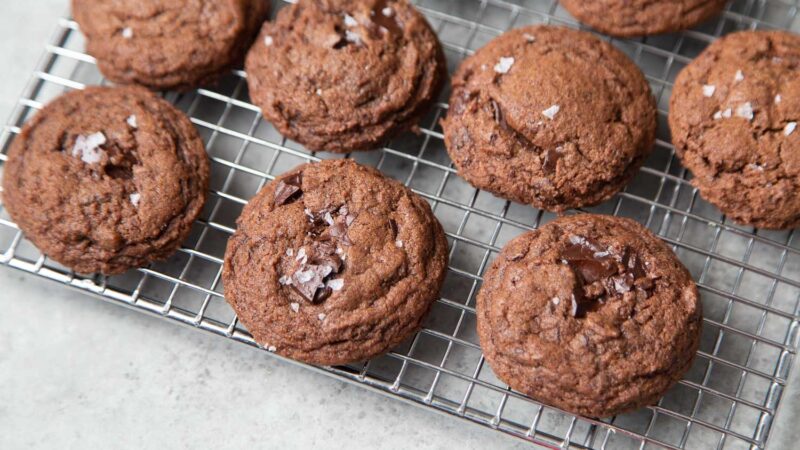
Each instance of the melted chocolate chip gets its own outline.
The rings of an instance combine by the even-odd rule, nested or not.
[[[299,198],[302,194],[301,185],[302,187],[302,175],[299,173],[288,177],[287,177],[279,181],[275,190],[274,201],[275,206],[280,206],[291,202]]]
[[[392,34],[398,36],[404,34],[401,27],[397,20],[397,15],[395,10],[389,6],[389,1],[384,0],[377,1],[370,14],[372,20],[376,26],[377,30],[383,29]]]
[[[497,103],[493,100],[491,100],[491,105],[493,110],[494,120],[502,129],[507,130],[509,129],[509,126],[505,119],[501,109]]]
[[[396,238],[398,234],[398,229],[396,221],[394,219],[390,219],[389,222],[390,227],[392,235],[392,238]]]
[[[551,173],[556,171],[557,165],[558,160],[562,158],[562,153],[556,149],[551,148],[546,151],[544,155],[543,167],[545,171]]]
[[[611,249],[605,249],[595,240],[580,236],[570,236],[569,241],[561,253],[562,261],[570,267],[577,276],[578,281],[573,293],[573,304],[571,311],[573,316],[580,317],[589,310],[604,302],[607,296],[621,296],[635,289],[637,293],[637,298],[648,298],[655,285],[652,279],[648,277],[641,259],[629,248],[625,248],[622,256],[614,255]]]

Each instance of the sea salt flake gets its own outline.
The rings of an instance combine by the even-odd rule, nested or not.
[[[736,74],[735,72],[734,80],[735,82],[739,82],[745,79],[742,71],[741,70],[737,70]]]
[[[88,164],[93,164],[99,162],[105,153],[100,147],[108,141],[102,132],[97,132],[87,136],[79,135],[76,140],[72,150],[72,156],[81,158],[81,160]]]
[[[302,283],[306,283],[314,278],[314,272],[310,270],[307,270],[303,271],[297,271],[294,275],[298,282],[302,284]]]
[[[754,111],[750,102],[745,102],[737,107],[735,112],[736,116],[744,118],[748,120],[753,120],[754,116]]]
[[[547,118],[552,120],[559,111],[560,109],[559,105],[553,105],[541,112]]]
[[[334,224],[334,220],[332,216],[329,212],[326,212],[324,216],[324,218],[325,222],[329,225],[333,225]]]
[[[129,196],[130,201],[133,205],[134,207],[138,207],[139,203],[140,203],[141,195],[138,193],[131,193]]]
[[[131,115],[126,119],[126,123],[132,128],[135,129],[139,128],[138,127],[137,119],[135,115]]]
[[[399,248],[402,248],[403,246],[403,241],[401,240],[396,240],[395,242],[395,246]]]
[[[301,247],[299,251],[297,253],[296,260],[305,262],[304,260],[308,257],[306,255],[305,248],[303,247]]]
[[[333,279],[328,281],[326,286],[330,288],[334,291],[338,291],[342,289],[344,285],[344,281],[343,278],[336,278],[338,279]]]
[[[273,345],[271,345],[267,347],[267,350],[270,352],[274,352],[278,349]]]
[[[750,168],[757,171],[762,172],[764,171],[764,166],[760,164],[755,163],[747,165],[750,167]]]
[[[289,304],[291,305],[290,306],[291,310],[296,313],[299,312],[300,307],[299,303],[293,302]]]
[[[727,108],[726,110],[722,111],[717,111],[713,116],[714,120],[719,120],[723,118],[729,118],[732,116],[732,112],[731,108]]]
[[[347,27],[354,27],[358,25],[358,21],[353,17],[348,14],[344,14],[344,22]]]
[[[498,73],[505,74],[509,72],[515,61],[514,57],[501,57],[498,63],[494,67],[494,71]]]
[[[777,104],[781,103],[782,99],[781,95],[779,94],[777,94],[774,99],[774,102]]]
[[[291,278],[288,276],[284,275],[279,278],[279,283],[282,285],[288,285],[292,284]]]
[[[322,321],[326,318],[326,314],[324,313],[319,313],[318,316],[318,320]]]
[[[349,30],[345,30],[345,39],[349,42],[357,44],[361,44],[361,36],[357,33],[353,32]]]
[[[704,96],[707,97],[712,97],[715,91],[715,86],[713,85],[703,85],[702,90]]]
[[[559,297],[553,297],[551,300],[551,302],[555,305],[559,305],[561,300],[560,299]]]
[[[316,88],[316,95],[320,96],[322,95],[322,91],[319,87],[317,90]]]
[[[797,126],[797,122],[790,122],[788,123],[787,123],[784,129],[784,135],[787,136],[791,135],[795,130]]]
[[[125,29],[124,27],[121,33],[122,37],[126,39],[131,39],[133,36],[133,31],[130,27],[126,27]]]
[[[530,43],[535,42],[536,38],[532,35],[528,33],[524,33],[523,36],[526,40],[526,41]]]
[[[390,7],[384,7],[381,11],[382,15],[386,17],[391,17],[394,13],[393,9]]]
[[[272,46],[274,41],[272,36],[267,35],[264,39],[264,44],[269,47],[270,46]]]
[[[294,251],[293,250],[292,248],[287,248],[285,254],[290,257],[293,256]]]

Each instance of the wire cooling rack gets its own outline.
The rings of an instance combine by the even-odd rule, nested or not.
[[[421,332],[389,354],[358,365],[312,368],[439,412],[465,419],[549,447],[600,448],[764,448],[797,350],[800,291],[800,236],[793,232],[768,232],[735,225],[697,196],[670,145],[665,113],[675,74],[716,37],[736,29],[800,29],[797,0],[737,0],[730,3],[722,16],[688,32],[632,40],[611,40],[642,67],[658,100],[660,134],[653,154],[634,181],[619,196],[589,211],[631,217],[642,222],[671,245],[699,283],[705,314],[701,346],[691,371],[655,406],[601,421],[574,416],[537,403],[509,389],[496,378],[482,356],[475,331],[475,296],[488,263],[508,240],[553,218],[551,214],[499,199],[469,186],[457,176],[444,148],[439,119],[446,114],[447,91],[421,124],[419,134],[406,133],[379,151],[349,155],[404,182],[429,201],[446,230],[451,249],[449,270],[442,292]],[[118,276],[79,276],[41,255],[22,235],[0,204],[0,264],[51,279],[115,303],[257,347],[223,299],[220,277],[225,244],[245,203],[267,180],[304,161],[342,156],[304,151],[302,146],[282,138],[248,100],[244,71],[234,71],[216,86],[184,94],[168,93],[164,96],[188,114],[204,138],[212,164],[211,194],[206,208],[183,247],[170,260]],[[425,14],[444,44],[451,72],[463,58],[508,28],[539,23],[579,26],[554,0],[417,0],[418,8]],[[84,41],[74,21],[63,18],[0,138],[0,165],[21,125],[48,101],[66,91],[104,82],[92,57],[84,53]]]

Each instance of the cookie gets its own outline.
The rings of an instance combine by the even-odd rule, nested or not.
[[[261,24],[268,16],[269,0],[200,0],[180,1],[148,0],[72,0],[72,13],[86,39],[87,52],[95,57],[99,68],[106,78],[116,83],[140,85],[159,90],[174,89],[184,90],[216,81],[221,75],[241,62]]]
[[[654,144],[656,125],[656,106],[648,84],[639,69],[622,53],[611,45],[585,32],[550,26],[532,26],[509,31],[494,39],[463,62],[452,78],[453,89],[448,114],[442,124],[447,150],[460,175],[473,185],[502,197],[551,211],[594,205],[608,199],[624,187],[639,169]]]
[[[3,203],[9,214],[25,235],[48,257],[80,273],[116,274],[170,256],[188,235],[205,202],[209,175],[208,163],[203,143],[188,118],[168,103],[143,88],[135,87],[90,87],[83,91],[74,91],[60,96],[45,107],[26,123],[10,147],[3,180]]]
[[[693,175],[692,184],[699,189],[701,196],[737,222],[763,228],[784,229],[800,227],[800,132],[797,128],[800,117],[800,36],[786,32],[746,31],[731,34],[713,43],[678,75],[670,102],[669,123],[676,152]]]
[[[477,317],[479,338],[484,354],[495,374],[511,387],[537,400],[573,413],[593,417],[607,417],[654,403],[689,369],[699,344],[701,321],[701,305],[697,288],[690,275],[667,245],[638,223],[629,219],[584,214],[559,218],[538,229],[517,237],[503,248],[485,275],[477,300]]]
[[[422,15],[405,0],[302,0],[281,10],[274,22],[265,23],[246,60],[247,79],[252,101],[261,108],[264,116],[286,137],[299,142],[309,149],[336,152],[373,149],[401,131],[413,127],[436,98],[446,76],[446,65],[439,41]]]
[[[697,25],[722,12],[727,0],[566,0],[559,0],[562,6],[579,21],[606,34],[619,37],[642,36],[678,31]]]
[[[379,172],[347,160],[330,160],[300,166],[269,183],[248,203],[238,221],[238,228],[228,243],[223,272],[226,299],[258,343],[269,350],[291,358],[315,364],[332,365],[364,360],[386,352],[416,332],[439,292],[447,266],[447,242],[441,226],[424,200],[396,181],[387,179]]]

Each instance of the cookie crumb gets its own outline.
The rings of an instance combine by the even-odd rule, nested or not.
[[[511,68],[515,62],[515,57],[501,57],[498,63],[494,67],[494,71],[498,73],[504,74],[508,73]]]
[[[130,27],[126,27],[125,29],[124,27],[121,33],[122,37],[126,39],[131,39],[133,36],[133,31]]]
[[[552,106],[543,111],[542,112],[543,115],[549,119],[552,120],[559,111],[561,106],[557,105],[552,105]]]
[[[744,80],[744,76],[742,71],[741,70],[737,70],[736,74],[735,72],[734,80],[735,82],[739,82]]]
[[[715,91],[715,85],[703,85],[702,90],[704,96],[707,97],[712,97]]]
[[[135,115],[131,115],[126,119],[126,123],[132,128],[135,129],[139,128],[138,127],[137,119]]]
[[[797,122],[788,122],[784,129],[784,135],[787,136],[791,135],[795,130],[797,126]]]
[[[134,207],[138,207],[139,203],[140,203],[141,195],[138,193],[131,193],[129,196],[130,201]]]
[[[290,305],[291,310],[296,313],[299,312],[300,307],[299,303],[295,302],[291,302]]]
[[[735,112],[736,116],[744,118],[750,121],[752,121],[754,117],[754,111],[750,102],[745,102],[737,107]]]
[[[267,35],[264,39],[264,43],[267,47],[272,46],[274,41],[272,37],[272,36]]]

